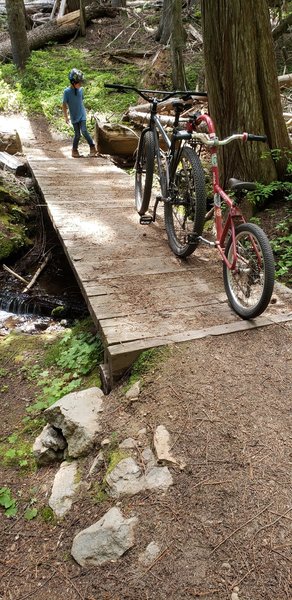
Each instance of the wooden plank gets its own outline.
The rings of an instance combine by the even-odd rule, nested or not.
[[[192,310],[184,309],[177,309],[173,312],[168,309],[159,312],[136,314],[125,316],[106,319],[100,319],[100,327],[103,337],[107,340],[108,346],[118,343],[143,339],[152,338],[154,330],[156,336],[160,338],[176,334],[180,334],[187,335],[189,331],[196,330],[201,326],[215,326],[233,321],[237,318],[225,301],[226,303],[217,304],[214,311],[214,305],[202,305],[198,307],[192,307]]]
[[[188,308],[188,310],[212,305],[213,306],[217,305],[220,301],[216,297],[206,299],[205,295],[200,298],[193,296],[191,296],[186,303],[183,298],[179,301],[178,299],[174,302],[168,305],[161,296],[157,300],[157,302],[149,305],[149,301],[146,305],[138,301],[137,304],[129,302],[126,303],[121,301],[120,297],[116,297],[113,295],[101,295],[97,297],[92,297],[88,296],[88,299],[94,312],[99,320],[108,319],[112,319],[118,317],[138,316],[139,320],[139,315],[146,314],[150,311],[160,312],[163,320],[165,314],[173,314],[177,311]],[[165,310],[165,306],[169,306],[169,308]]]
[[[241,320],[224,324],[192,330],[185,332],[162,337],[156,337],[127,342],[108,346],[107,351],[107,357],[112,377],[112,384],[116,381],[126,369],[128,369],[141,352],[153,348],[173,344],[188,342],[212,336],[219,336],[258,328],[287,322],[292,320],[292,314],[275,315],[272,317],[261,316],[251,321]]]

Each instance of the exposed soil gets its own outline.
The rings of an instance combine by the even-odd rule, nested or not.
[[[17,517],[8,521],[1,512],[1,570],[0,597],[4,600],[22,600],[31,596],[38,600],[55,600],[64,599],[104,600],[185,598],[228,599],[236,586],[240,600],[289,600],[292,594],[291,555],[291,323],[203,340],[172,347],[162,354],[155,369],[143,378],[143,390],[134,404],[127,400],[120,386],[106,398],[104,423],[101,438],[108,437],[118,442],[130,436],[136,438],[139,430],[146,428],[143,444],[152,444],[153,432],[157,425],[165,425],[171,435],[172,453],[184,467],[169,466],[175,483],[166,494],[146,493],[120,500],[119,507],[125,516],[138,516],[134,547],[118,561],[100,567],[80,568],[69,554],[75,534],[100,519],[117,502],[109,498],[97,503],[97,486],[105,472],[89,478],[88,471],[96,452],[80,463],[82,478],[85,482],[78,500],[67,517],[60,521],[46,522],[44,511],[57,467],[42,468],[36,472],[22,472],[20,468],[1,467],[1,481],[10,488],[18,504]],[[41,360],[43,340],[41,336],[28,343],[22,360],[7,353],[1,364],[10,371],[1,381],[1,406],[2,440],[21,426],[21,419],[35,392],[34,386],[21,375],[20,365],[34,353]],[[142,567],[138,557],[152,540],[157,542],[162,551],[149,567]],[[34,521],[26,521],[22,515],[33,497],[39,512]]]
[[[181,466],[169,465],[175,483],[166,494],[146,493],[120,500],[119,506],[124,516],[138,516],[134,546],[119,561],[99,567],[81,568],[70,555],[73,538],[78,532],[100,519],[116,502],[109,498],[97,503],[97,484],[101,483],[104,471],[92,477],[87,474],[98,449],[80,463],[81,475],[85,483],[79,498],[66,518],[60,521],[46,519],[46,508],[57,466],[42,468],[37,471],[23,470],[17,466],[0,466],[0,484],[9,487],[18,504],[18,516],[9,520],[0,512],[1,577],[0,600],[47,600],[155,600],[200,598],[207,600],[290,600],[292,596],[291,561],[292,536],[291,471],[292,456],[291,411],[291,322],[170,347],[162,353],[155,368],[142,378],[143,386],[138,400],[132,403],[126,399],[121,383],[106,399],[103,429],[100,440],[108,436],[117,443],[130,436],[137,438],[138,431],[145,427],[144,445],[152,445],[155,426],[164,424],[171,434],[172,452]],[[13,432],[22,429],[26,408],[35,398],[36,384],[25,377],[21,369],[28,360],[42,361],[46,334],[26,337],[20,353],[9,336],[0,340],[1,375],[0,382],[1,443]],[[146,568],[139,561],[139,556],[151,541],[157,542],[161,549],[159,556]],[[93,26],[86,42],[94,44],[104,30],[104,23]],[[24,511],[33,499],[39,515],[31,521],[24,520]],[[120,25],[110,22],[112,38],[120,32]]]

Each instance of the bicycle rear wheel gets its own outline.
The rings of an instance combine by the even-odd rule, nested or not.
[[[135,204],[137,212],[142,216],[148,209],[150,200],[153,181],[155,151],[154,140],[154,136],[152,131],[149,130],[144,133],[142,132],[138,148],[136,163],[135,167],[136,171],[135,180]]]
[[[169,196],[164,205],[165,224],[168,237],[169,244],[174,254],[182,258],[186,257],[194,252],[198,244],[196,238],[202,234],[205,220],[206,209],[205,182],[204,172],[198,156],[192,148],[184,146],[181,151],[175,174],[170,185]]]
[[[223,274],[225,290],[231,306],[238,315],[244,319],[251,319],[256,317],[264,311],[269,303],[273,292],[274,282],[274,260],[272,250],[266,235],[257,225],[249,223],[243,223],[238,226],[235,231],[235,240],[237,259],[237,263],[235,269],[228,269],[227,265],[223,262]],[[225,255],[230,263],[233,263],[234,253],[231,235],[226,245]]]

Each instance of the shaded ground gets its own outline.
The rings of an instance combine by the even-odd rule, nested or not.
[[[136,438],[140,428],[146,428],[143,444],[152,444],[153,430],[160,424],[165,425],[171,434],[172,454],[185,466],[169,466],[175,482],[166,494],[146,493],[120,500],[119,506],[125,516],[138,516],[134,547],[116,563],[87,569],[79,567],[70,556],[72,541],[76,533],[99,519],[116,501],[106,498],[98,503],[98,493],[105,467],[100,474],[89,478],[88,471],[96,452],[80,463],[84,485],[80,497],[67,517],[61,521],[47,521],[46,505],[57,466],[24,473],[20,468],[1,467],[1,481],[11,489],[18,505],[17,517],[8,521],[1,512],[1,570],[0,597],[4,600],[22,600],[31,596],[38,600],[60,600],[60,587],[63,599],[105,600],[186,598],[229,599],[235,585],[239,588],[239,600],[289,600],[292,594],[291,565],[292,526],[291,476],[291,323],[281,325],[209,339],[173,347],[163,352],[154,368],[143,379],[143,388],[137,402],[128,402],[120,386],[107,397],[102,439],[108,436],[115,445],[130,435]],[[19,426],[21,417],[34,394],[33,386],[22,376],[17,357],[9,356],[9,376],[0,380],[10,388],[1,394],[2,440]],[[140,566],[139,555],[152,540],[159,544],[161,552],[149,567]],[[33,521],[25,521],[23,514],[33,498],[39,513]],[[41,360],[43,341],[38,337],[38,349],[27,347],[26,360],[32,352]]]

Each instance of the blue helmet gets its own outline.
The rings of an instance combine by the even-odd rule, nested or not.
[[[74,68],[70,71],[69,75],[69,79],[72,84],[81,83],[84,81],[84,77],[83,72],[75,68]]]

